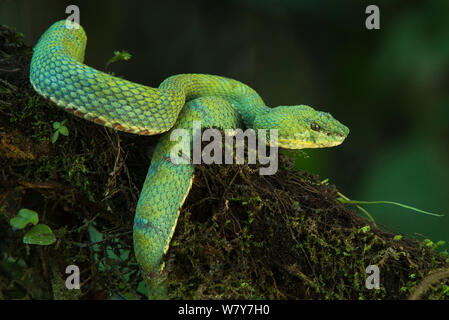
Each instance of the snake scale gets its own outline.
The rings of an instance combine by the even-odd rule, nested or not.
[[[194,169],[194,164],[175,164],[170,161],[170,151],[175,142],[170,140],[169,131],[180,128],[192,131],[192,122],[200,119],[202,128],[232,129],[245,127],[255,129],[278,129],[278,147],[293,149],[329,147],[338,145],[343,142],[349,132],[348,128],[335,119],[328,113],[317,111],[306,105],[267,107],[257,92],[241,82],[220,76],[200,74],[182,74],[169,77],[156,88],[134,83],[99,71],[83,64],[87,37],[82,27],[78,24],[63,20],[55,23],[43,34],[34,48],[30,69],[30,81],[34,89],[41,95],[48,98],[58,106],[80,117],[114,129],[142,135],[152,135],[168,132],[161,137],[156,148],[137,204],[133,232],[135,255],[150,282],[163,277],[164,269],[163,257],[166,252],[175,229],[180,210],[192,185]]]

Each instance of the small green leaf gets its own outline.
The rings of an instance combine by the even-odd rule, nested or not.
[[[56,241],[56,238],[51,229],[47,225],[43,224],[39,224],[34,226],[25,234],[23,238],[23,242],[28,244],[45,245],[50,245]]]
[[[54,144],[57,140],[59,136],[59,131],[55,131],[52,137],[52,143]]]
[[[102,241],[103,240],[103,236],[102,233],[97,230],[92,223],[88,225],[88,232],[91,243],[93,243],[93,245],[92,247],[95,252],[99,252],[100,251],[100,247],[97,243]]]
[[[446,241],[441,240],[439,241],[434,245],[434,249],[435,249],[446,244]]]
[[[365,226],[361,228],[360,227],[360,231],[362,231],[364,233],[369,232],[371,228],[369,227],[371,226],[366,225],[368,226]]]
[[[428,239],[424,239],[423,242],[424,245],[428,247],[432,247],[434,244],[432,240]]]
[[[61,125],[60,123],[56,121],[56,122],[53,123],[53,127],[56,131]]]
[[[142,281],[140,281],[137,288],[137,292],[143,295],[148,296],[148,288],[146,283],[143,279]]]
[[[116,51],[114,52],[114,56],[110,59],[108,61],[106,64],[105,70],[106,69],[107,69],[110,64],[120,60],[129,60],[132,56],[131,54],[124,50],[120,51]]]
[[[27,209],[21,209],[18,213],[16,217],[13,217],[10,221],[10,225],[14,227],[14,228],[21,229],[25,228],[29,223],[35,225],[37,224],[39,220],[38,215],[35,211]]]
[[[442,295],[448,296],[449,298],[449,286],[447,285],[443,285],[442,288],[443,288]]]
[[[60,133],[65,136],[68,136],[69,134],[69,132],[66,126],[60,126],[58,130],[59,132]]]
[[[10,219],[10,225],[15,228],[18,229],[22,229],[26,227],[26,225],[30,222],[20,217],[14,217]]]
[[[401,235],[398,235],[394,236],[393,240],[396,241],[398,241],[402,239],[402,236]]]
[[[39,221],[38,213],[33,210],[32,210],[24,208],[20,210],[19,209],[18,216],[19,216],[25,219],[29,219],[31,223],[33,223],[35,226]]]

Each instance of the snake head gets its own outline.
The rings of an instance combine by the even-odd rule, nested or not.
[[[258,115],[255,119],[253,125],[254,129],[278,129],[278,146],[282,148],[293,149],[316,148],[320,148],[336,146],[342,143],[349,133],[349,129],[334,118],[328,113],[322,112],[305,105],[299,105],[295,106],[281,106],[271,109],[266,113]]]

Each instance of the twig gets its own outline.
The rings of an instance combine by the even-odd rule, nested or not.
[[[449,269],[445,269],[447,270],[440,271],[429,275],[422,280],[418,286],[414,291],[409,297],[408,299],[411,300],[419,300],[422,295],[434,284],[446,278],[449,278]]]

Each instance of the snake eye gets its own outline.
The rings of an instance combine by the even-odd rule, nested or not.
[[[321,129],[321,128],[317,123],[313,122],[312,122],[310,126],[312,130],[316,131],[320,131]]]

